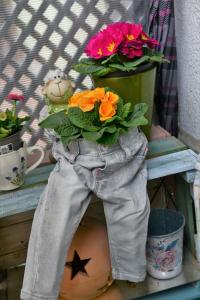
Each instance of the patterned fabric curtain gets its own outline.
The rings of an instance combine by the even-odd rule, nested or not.
[[[174,16],[174,0],[150,0],[149,25],[149,32],[153,37],[159,41],[160,45],[160,52],[163,52],[166,58],[170,60],[170,64],[164,64],[159,67],[157,75],[157,79],[156,98],[155,98],[157,118],[160,125],[170,132],[170,133],[177,136],[178,126],[178,108],[177,85],[177,79],[176,81],[177,73],[176,48],[175,41]]]

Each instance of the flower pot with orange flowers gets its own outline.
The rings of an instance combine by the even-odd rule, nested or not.
[[[87,54],[87,58],[82,58],[74,67],[75,70],[82,74],[89,74],[91,77],[95,87],[102,87],[106,86],[111,88],[123,98],[125,102],[129,102],[133,105],[143,102],[149,106],[146,115],[149,124],[144,127],[145,134],[149,137],[152,118],[156,72],[157,63],[168,62],[163,55],[156,50],[159,46],[157,41],[154,39],[149,37],[143,30],[142,24],[134,24],[123,22],[109,24],[104,30],[102,30],[90,39],[85,49],[85,53]]]
[[[81,138],[104,145],[109,146],[115,144],[120,136],[127,133],[130,128],[146,125],[148,122],[144,116],[147,111],[147,105],[144,103],[135,104],[134,108],[130,102],[125,103],[119,95],[106,86],[105,88],[97,88],[93,90],[88,90],[76,93],[69,99],[68,105],[68,109],[50,115],[40,123],[41,128],[52,129],[55,131],[56,136],[59,136],[64,146],[66,146],[72,141]]]
[[[7,100],[8,100],[12,102],[12,109],[10,110],[8,109],[4,111],[0,111],[0,155],[5,154],[9,152],[18,150],[21,146],[21,131],[26,121],[30,118],[29,116],[21,117],[17,116],[16,112],[16,108],[17,102],[22,101],[24,100],[24,96],[19,94],[11,93],[7,96]]]

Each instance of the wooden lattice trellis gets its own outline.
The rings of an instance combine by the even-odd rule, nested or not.
[[[10,91],[20,91],[25,95],[26,101],[20,104],[18,108],[20,114],[28,114],[32,116],[29,126],[32,130],[32,134],[25,131],[23,137],[29,144],[38,144],[46,147],[48,142],[43,136],[42,131],[38,126],[38,120],[40,111],[44,103],[41,94],[40,84],[50,69],[59,68],[66,72],[76,84],[78,88],[90,87],[91,83],[88,77],[80,75],[71,69],[72,63],[78,60],[82,54],[88,38],[97,31],[104,25],[112,22],[121,20],[126,21],[133,21],[138,6],[142,0],[52,0],[2,0],[0,11],[0,107],[4,109],[10,105],[4,98]],[[135,21],[139,21],[139,15]]]

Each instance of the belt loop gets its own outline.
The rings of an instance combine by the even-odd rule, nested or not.
[[[78,140],[74,141],[70,142],[70,143],[67,147],[69,151],[70,156],[69,159],[70,162],[74,162],[76,158],[79,154],[80,152]]]

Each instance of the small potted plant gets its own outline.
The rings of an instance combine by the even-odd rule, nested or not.
[[[152,117],[156,71],[157,63],[168,62],[161,53],[155,50],[159,43],[154,39],[149,37],[143,30],[142,24],[133,24],[125,22],[119,22],[108,25],[104,30],[99,32],[90,39],[85,49],[87,56],[86,58],[82,58],[73,68],[78,72],[82,74],[87,74],[91,75],[94,85],[99,87],[108,86],[115,90],[125,101],[130,102],[134,105],[140,102],[145,102],[149,106],[147,117],[150,127]]]
[[[24,96],[20,94],[12,93],[11,93],[7,96],[6,100],[12,101],[12,109],[7,109],[4,111],[0,111],[0,155],[3,154],[7,153],[11,151],[15,151],[19,149],[21,146],[21,138],[20,140],[21,131],[26,121],[30,119],[29,115],[24,117],[19,117],[16,112],[16,108],[17,102],[22,101],[24,100]]]
[[[105,88],[97,88],[93,90],[88,90],[76,93],[69,99],[67,112],[64,110],[50,115],[40,123],[40,127],[48,129],[53,129],[64,145],[68,145],[72,141],[81,138],[101,144],[109,146],[116,143],[120,135],[127,133],[130,128],[136,127],[142,125],[146,125],[148,121],[144,116],[147,110],[147,105],[143,102],[132,107],[131,103],[125,103],[121,97],[109,88]]]

